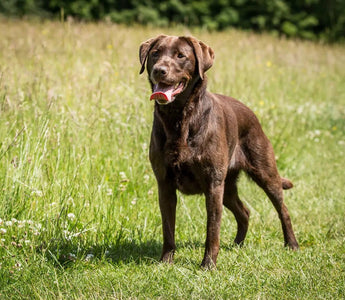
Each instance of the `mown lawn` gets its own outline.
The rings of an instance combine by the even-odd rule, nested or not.
[[[179,195],[176,234],[178,248],[173,266],[158,263],[162,243],[160,218],[155,180],[148,160],[148,149],[153,107],[146,75],[139,76],[138,48],[141,42],[162,32],[155,28],[127,27],[105,24],[91,24],[21,21],[0,19],[0,299],[127,299],[131,298],[148,299],[340,299],[345,297],[345,185],[344,176],[345,152],[345,47],[279,39],[270,36],[234,31],[215,33],[179,28],[167,29],[165,33],[179,35],[194,35],[211,46],[216,54],[215,64],[208,73],[209,90],[237,97],[255,111],[274,146],[280,173],[294,182],[295,188],[285,192],[285,201],[289,209],[296,235],[301,247],[296,253],[285,249],[279,221],[273,207],[262,191],[244,176],[240,179],[240,196],[251,211],[250,229],[243,249],[231,246],[236,232],[235,218],[226,210],[223,215],[218,270],[207,272],[200,268],[204,247],[206,219],[204,199],[200,196],[190,197]]]

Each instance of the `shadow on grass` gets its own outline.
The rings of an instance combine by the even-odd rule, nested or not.
[[[109,247],[105,254],[106,257],[116,264],[119,263],[137,263],[137,264],[157,262],[159,258],[161,249],[161,243],[155,240],[139,243],[135,241],[128,241],[122,242],[117,245]]]
[[[58,267],[67,268],[73,265],[73,263],[80,262],[86,262],[98,260],[100,261],[104,260],[116,264],[149,264],[156,263],[159,259],[162,244],[155,240],[143,242],[123,240],[115,244],[108,243],[88,245],[81,245],[77,243],[64,240],[56,240],[46,247],[42,247],[38,250]]]
[[[75,242],[63,240],[51,242],[49,246],[40,248],[39,250],[47,259],[53,262],[57,267],[66,268],[73,266],[74,263],[79,263],[97,261],[107,261],[115,265],[120,264],[150,265],[158,262],[160,257],[162,245],[158,240],[151,240],[143,242],[132,240],[122,240],[114,244],[110,243],[105,243],[82,245]],[[201,241],[192,240],[190,241],[182,241],[177,244],[177,251],[183,251],[187,249],[191,250],[204,249],[204,243]],[[222,248],[227,251],[240,246],[229,245],[222,245]]]

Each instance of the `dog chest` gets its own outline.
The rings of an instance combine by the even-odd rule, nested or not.
[[[165,161],[165,168],[171,171],[166,173],[172,178],[168,178],[173,181],[178,189],[185,194],[198,194],[203,193],[203,188],[205,180],[204,178],[205,174],[203,169],[204,159],[203,155],[200,153],[196,153],[194,148],[185,143],[183,145],[167,143],[165,149],[164,153]]]

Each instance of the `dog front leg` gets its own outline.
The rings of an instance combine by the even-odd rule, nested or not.
[[[162,219],[163,235],[163,245],[161,257],[160,259],[162,262],[173,263],[173,259],[175,248],[175,230],[176,208],[177,200],[176,191],[172,184],[166,183],[159,183],[159,202]]]
[[[219,250],[220,238],[220,227],[222,214],[223,204],[224,182],[223,184],[210,188],[210,191],[206,195],[207,222],[207,232],[205,250],[204,257],[201,266],[207,269],[211,269],[216,267],[216,263]]]

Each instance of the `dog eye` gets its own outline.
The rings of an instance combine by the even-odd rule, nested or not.
[[[154,57],[158,57],[159,55],[159,50],[154,50],[152,53],[153,58]]]
[[[185,57],[182,53],[178,53],[177,57],[180,58],[184,58]]]

